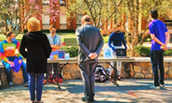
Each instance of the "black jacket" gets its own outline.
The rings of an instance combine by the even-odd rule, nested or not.
[[[98,56],[100,53],[102,48],[104,43],[103,44],[103,39],[100,33],[99,29],[98,29],[95,27],[88,24],[86,24],[76,29],[76,36],[79,47],[78,60],[80,62],[89,60],[88,54],[89,55],[90,53],[94,53],[95,52]],[[95,58],[96,61],[98,61],[98,58]]]
[[[27,67],[27,72],[30,73],[46,73],[47,71],[47,58],[49,58],[51,52],[51,48],[48,40],[46,35],[39,31],[37,32],[29,32],[24,35],[21,42],[20,51],[21,55],[27,59],[26,63]]]

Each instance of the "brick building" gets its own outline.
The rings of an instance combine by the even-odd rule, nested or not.
[[[54,25],[55,26],[57,30],[62,29],[75,29],[79,26],[81,25],[81,20],[82,14],[77,14],[77,20],[76,18],[72,18],[72,19],[67,17],[65,13],[67,9],[66,8],[68,5],[68,0],[61,0],[56,4],[54,5],[56,5],[56,9],[60,10],[59,11],[58,13],[60,14],[54,19],[56,20],[52,20],[51,17],[53,15],[51,15],[47,13],[43,13],[47,11],[44,11],[51,6],[50,4],[52,0],[38,0],[38,4],[39,4],[41,8],[40,11],[41,12],[46,15],[38,15],[42,18],[40,19],[41,23],[41,28],[44,29],[48,29],[50,25]],[[108,29],[112,29],[115,23],[115,21],[111,19],[103,25],[101,29],[104,30]],[[163,17],[159,18],[161,21],[165,22],[165,25],[166,23],[168,29],[172,29],[172,20],[169,19],[168,16]],[[147,24],[147,20],[145,19],[141,16],[139,18],[139,31],[143,30]],[[127,21],[127,16],[126,18],[124,14],[122,17],[123,24],[124,23],[128,22]],[[22,14],[26,13],[27,11],[28,6],[24,6],[26,9],[25,11],[22,11]],[[30,1],[29,0],[25,0],[26,3]],[[23,29],[26,29],[26,27],[23,27]],[[22,15],[20,16],[22,17]]]
[[[54,25],[56,28],[57,29],[76,29],[78,25],[79,27],[80,25],[80,21],[75,18],[67,18],[66,13],[65,15],[66,9],[67,5],[68,7],[67,2],[69,0],[60,0],[60,2],[56,2],[58,3],[53,5],[56,5],[55,9],[60,11],[56,13],[60,13],[54,18],[56,19],[51,19],[51,17],[52,15],[47,13],[43,13],[48,11],[45,11],[51,6],[50,3],[53,0],[38,0],[38,4],[36,5],[39,5],[40,11],[38,12],[40,12],[45,15],[37,15],[42,18],[40,20],[41,24],[41,28],[44,29],[48,29],[50,25]],[[23,9],[23,11],[21,10],[22,13],[20,14],[22,14],[21,17],[26,13],[27,13],[28,7],[29,9],[28,5],[26,5],[24,5],[25,11]],[[27,4],[27,1],[29,4],[29,0],[25,0],[25,3]],[[77,15],[81,17],[83,15],[79,15],[79,14]],[[26,29],[26,25],[25,27],[22,28],[25,29]]]

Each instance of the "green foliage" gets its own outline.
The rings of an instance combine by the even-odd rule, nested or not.
[[[151,38],[147,38],[143,40],[145,41],[143,42],[151,42]]]
[[[153,9],[157,9],[159,14],[159,15],[164,16],[166,14],[170,13],[171,9],[170,11],[171,7],[171,5],[172,1],[170,0],[142,0],[142,2],[143,2],[141,7],[140,10],[142,14],[142,15],[147,16],[148,16],[149,12],[149,10]]]
[[[146,46],[138,45],[140,46],[136,46],[135,49],[136,53],[140,54],[138,55],[141,56],[146,57],[150,55],[150,48],[148,47],[144,47]]]
[[[34,16],[34,15],[36,12],[39,13],[40,9],[36,6],[39,0],[30,0],[27,2],[24,1],[26,0],[0,0],[0,19],[1,17],[0,21],[1,25],[4,25],[4,27],[1,27],[2,34],[3,33],[9,31],[13,31],[17,36],[21,31],[23,26],[25,26],[29,17]],[[28,11],[24,13],[24,14],[23,16],[22,11],[23,9],[23,13],[26,9],[25,7],[30,8],[26,10]]]
[[[67,46],[63,46],[62,49],[65,50],[66,53],[69,53],[70,57],[74,57],[78,56],[78,46],[69,46],[71,47]]]
[[[81,14],[82,16],[82,13],[90,15],[91,19],[92,18],[94,26],[98,27],[99,28],[100,28],[102,24],[101,21],[105,21],[106,19],[108,20],[110,18],[114,18],[113,14],[118,11],[119,3],[120,5],[122,0],[68,0],[68,4],[71,6],[68,6],[66,14],[71,18],[76,17]]]
[[[103,36],[104,43],[108,43],[109,37],[110,36]]]
[[[172,56],[172,50],[170,49],[168,49],[168,50],[164,52],[164,56]]]
[[[150,56],[150,47],[147,47],[140,45],[135,47],[136,53],[140,54],[139,55],[139,56],[148,57]],[[164,52],[164,56],[172,56],[172,50],[170,49],[168,49],[168,50]]]

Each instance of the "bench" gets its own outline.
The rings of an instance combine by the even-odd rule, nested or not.
[[[15,85],[23,84],[24,83],[23,80],[23,75],[21,67],[18,73],[17,73],[12,70],[11,69],[13,83]],[[5,68],[2,64],[1,62],[0,64],[0,74],[3,85],[3,87],[8,86],[7,77],[5,72]]]
[[[68,46],[77,46],[78,45],[77,42],[76,38],[64,38],[65,45]]]

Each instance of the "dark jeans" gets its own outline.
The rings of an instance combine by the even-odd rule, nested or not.
[[[6,62],[2,60],[1,61],[3,65],[4,65],[6,69],[7,80],[8,84],[10,82],[12,82],[11,68],[10,64],[9,64]],[[28,81],[28,75],[26,69],[26,63],[23,62],[23,59],[22,61],[22,67],[21,65],[23,75],[24,83],[27,83]],[[10,61],[13,61],[16,57],[8,57],[9,62]]]
[[[95,82],[95,70],[97,63],[97,61],[93,60],[87,60],[89,61],[84,61],[79,63],[79,65],[81,72],[82,77],[84,84],[84,91],[85,97],[89,99],[93,99],[95,94],[94,92]]]
[[[164,51],[163,50],[159,50],[157,51],[151,51],[150,55],[151,59],[151,62],[154,75],[154,84],[155,86],[159,86],[159,84],[164,84],[164,68],[163,63]],[[158,73],[159,75],[158,70],[158,68],[159,66],[160,78],[159,77]]]
[[[59,68],[59,63],[49,63],[47,64],[47,73],[46,73],[46,76],[44,77],[44,79],[48,80],[51,73],[52,72],[52,69],[54,70],[54,73],[52,79],[55,79],[57,75],[58,76],[58,68]],[[54,69],[53,68],[54,68]]]

